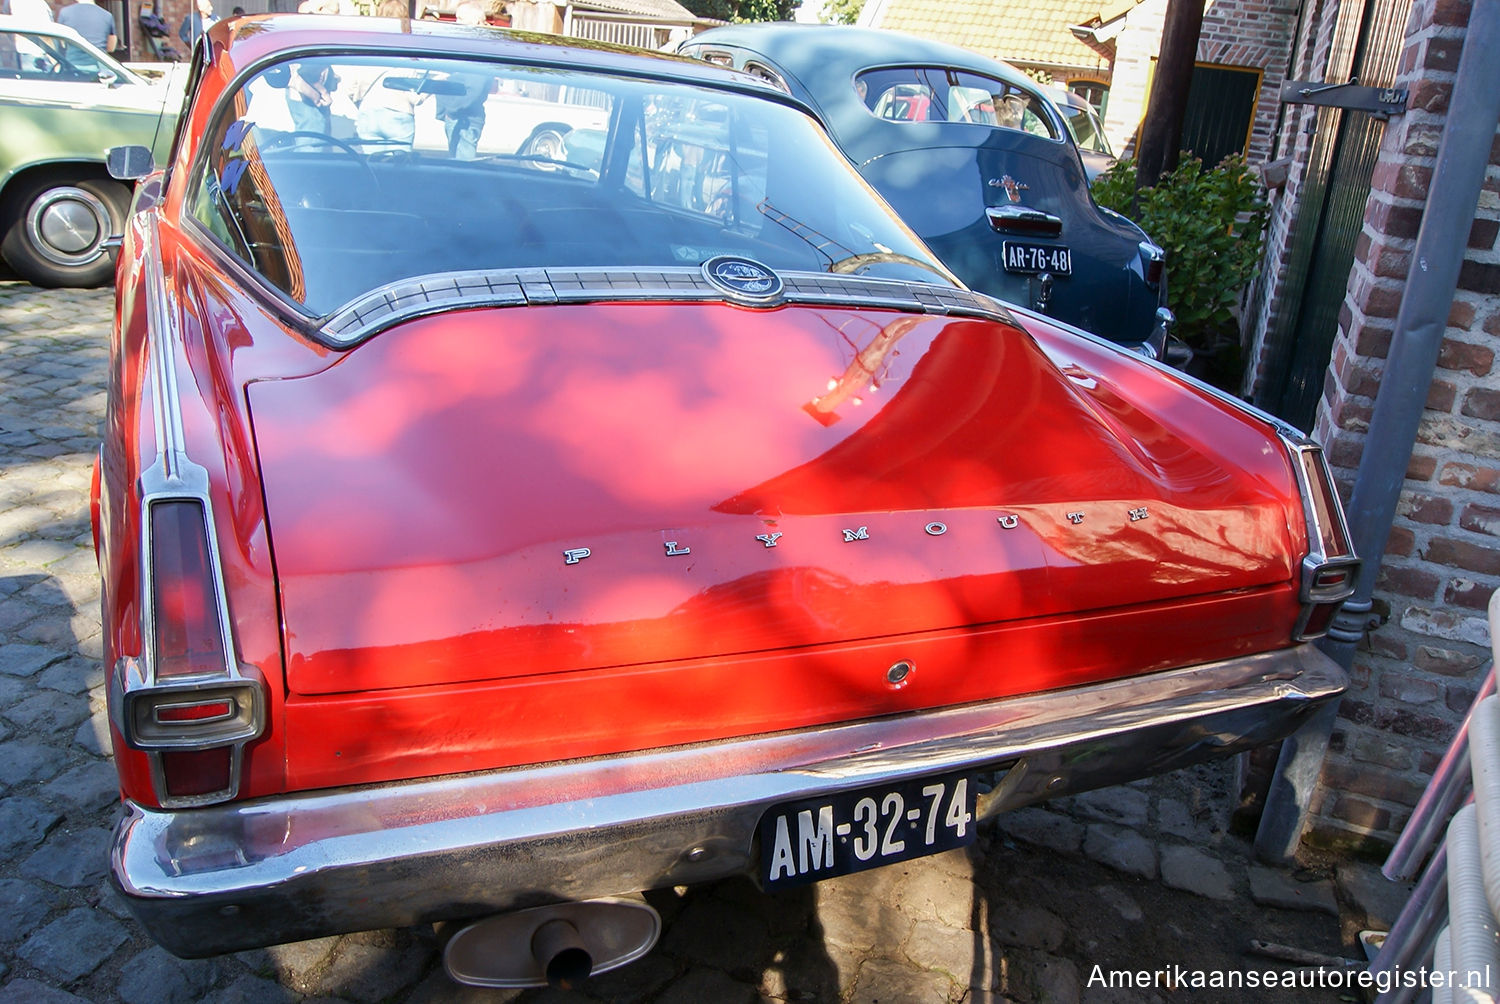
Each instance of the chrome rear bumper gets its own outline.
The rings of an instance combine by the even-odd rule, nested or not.
[[[1344,689],[1347,681],[1339,667],[1307,644],[1296,648],[1080,688],[807,730],[594,759],[361,788],[331,790],[202,808],[159,812],[128,803],[113,840],[112,869],[116,883],[151,936],[175,954],[199,956],[350,931],[395,926],[711,880],[753,869],[755,827],[764,809],[777,802],[921,775],[1009,766],[1000,784],[979,801],[981,818],[1057,795],[1128,781],[1281,738]]]

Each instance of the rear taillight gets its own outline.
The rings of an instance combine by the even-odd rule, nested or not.
[[[111,691],[111,717],[127,745],[150,755],[156,793],[164,808],[208,804],[233,798],[238,792],[244,745],[265,731],[265,687],[255,670],[241,667],[235,658],[223,584],[205,495],[148,496],[144,501],[142,658],[120,660],[118,686]]]
[[[221,799],[223,792],[233,787],[238,768],[238,751],[231,747],[204,750],[166,753],[159,757],[158,783],[164,800],[177,804],[203,804]]]
[[[208,544],[207,523],[202,503],[195,499],[172,499],[153,502],[149,507],[150,519],[149,552],[154,634],[153,671],[158,678],[223,673],[226,653]]]
[[[1301,564],[1300,600],[1303,606],[1294,634],[1294,640],[1302,641],[1325,634],[1340,606],[1353,593],[1360,563],[1353,550],[1342,508],[1320,447],[1306,441],[1288,442],[1296,469],[1307,527],[1308,551]]]
[[[1146,283],[1151,287],[1159,286],[1164,275],[1166,252],[1160,247],[1148,241],[1142,241],[1138,244],[1142,266],[1142,273]]]

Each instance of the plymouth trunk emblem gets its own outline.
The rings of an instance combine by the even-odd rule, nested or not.
[[[1020,192],[1029,190],[1029,186],[1018,181],[1008,174],[998,179],[989,179],[988,186],[1003,189],[1009,202],[1014,204],[1022,202]]]
[[[782,280],[770,268],[752,259],[735,256],[722,255],[711,258],[701,266],[706,279],[733,301],[761,305],[767,305],[779,299],[783,289]]]
[[[854,528],[842,528],[843,542],[850,542],[870,540],[871,536],[867,524]],[[574,565],[591,556],[591,550],[587,547],[576,547],[563,550],[566,565]],[[666,556],[682,556],[692,554],[691,548],[682,546],[678,540],[663,541]],[[766,548],[778,547],[784,532],[776,531],[757,535],[754,538]],[[921,528],[929,536],[942,536],[950,531],[949,525],[941,521],[929,521]],[[1005,513],[996,517],[997,524],[1002,528],[1008,530],[1017,528],[1021,521],[1016,513]],[[1129,522],[1133,523],[1149,518],[1149,510],[1147,506],[1130,507],[1125,510]],[[1083,524],[1086,518],[1085,510],[1065,511],[1063,515],[1068,524],[1075,525]]]

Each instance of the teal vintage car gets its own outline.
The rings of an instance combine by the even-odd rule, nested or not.
[[[108,176],[104,152],[115,145],[150,146],[161,163],[169,146],[181,104],[182,86],[171,75],[154,82],[126,68],[64,26],[0,15],[0,236],[0,256],[18,276],[41,286],[95,286],[111,281],[114,266],[108,238],[121,232],[132,190]]]

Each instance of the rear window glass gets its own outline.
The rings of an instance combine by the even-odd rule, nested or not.
[[[450,271],[544,267],[692,267],[720,254],[746,255],[779,270],[832,271],[947,283],[928,252],[857,176],[809,117],[795,109],[752,96],[677,83],[515,65],[416,57],[392,60],[350,55],[294,60],[259,72],[231,99],[207,138],[189,203],[191,215],[233,253],[313,314],[322,315],[387,282]]]
[[[1047,114],[1043,99],[1029,91],[990,77],[970,72],[934,67],[873,69],[860,74],[855,81],[856,91],[871,113],[882,119],[907,122],[957,122],[1017,130],[1056,139],[1058,135],[1051,116]]]
[[[1080,148],[1112,156],[1112,151],[1104,132],[1102,124],[1091,108],[1077,106],[1064,101],[1057,102],[1058,111],[1065,117],[1068,128]]]

